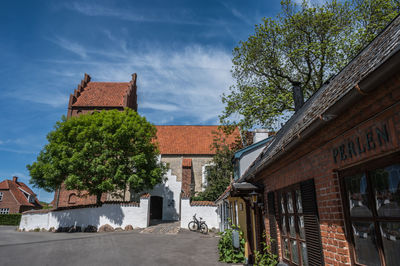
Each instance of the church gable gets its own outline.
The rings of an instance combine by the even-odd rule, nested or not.
[[[95,110],[107,110],[114,109],[123,110],[123,108],[128,107],[136,111],[137,111],[137,88],[136,83],[137,77],[136,73],[132,75],[132,80],[129,82],[92,82],[91,77],[87,74],[78,86],[78,87],[70,97],[67,116],[69,117],[91,112]]]

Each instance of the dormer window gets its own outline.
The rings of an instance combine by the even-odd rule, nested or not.
[[[35,203],[35,197],[33,195],[29,195],[29,198],[28,199],[30,203]]]
[[[26,198],[30,203],[35,203],[35,195],[32,195],[27,192],[20,187],[19,188]]]

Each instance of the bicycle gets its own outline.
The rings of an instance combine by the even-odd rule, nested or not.
[[[194,220],[188,223],[188,227],[190,231],[199,231],[204,234],[207,234],[208,232],[208,226],[207,226],[205,221],[202,221],[202,220],[201,216],[199,221],[196,217],[196,214],[194,214],[193,219]]]

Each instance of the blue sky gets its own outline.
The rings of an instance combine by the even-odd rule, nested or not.
[[[138,73],[138,99],[139,113],[155,124],[178,125],[190,124],[201,125],[217,124],[219,115],[224,108],[219,97],[234,83],[230,73],[232,50],[241,40],[245,40],[254,30],[254,24],[260,23],[262,17],[274,16],[280,11],[280,0],[271,0],[179,1],[175,0],[143,1],[128,0],[124,1],[16,1],[3,1],[0,15],[0,181],[16,175],[24,182],[28,183],[30,178],[25,165],[32,163],[46,142],[46,135],[67,110],[69,95],[77,87],[85,72],[91,75],[93,81],[130,81],[132,73]],[[51,202],[53,195],[40,189],[34,188],[40,200]]]

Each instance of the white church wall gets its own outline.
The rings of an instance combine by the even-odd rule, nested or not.
[[[100,207],[93,207],[55,211],[51,211],[44,213],[27,212],[22,214],[19,230],[33,230],[37,228],[49,230],[52,227],[56,229],[62,227],[79,226],[83,228],[92,225],[99,228],[103,225],[108,224],[115,228],[120,227],[124,228],[125,226],[130,225],[134,227],[144,228],[149,225],[149,198],[142,198],[140,201],[140,205],[132,204],[104,204]]]
[[[198,220],[201,216],[206,223],[209,229],[214,228],[218,229],[219,225],[217,213],[217,206],[192,206],[189,199],[182,199],[181,204],[181,228],[185,228],[188,229],[188,223],[193,220],[193,216],[195,213]]]

